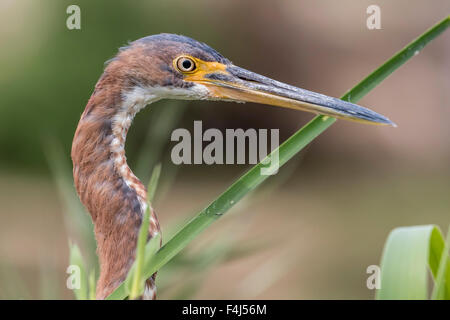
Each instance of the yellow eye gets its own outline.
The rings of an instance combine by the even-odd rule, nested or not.
[[[179,71],[182,72],[192,72],[196,67],[195,63],[191,58],[187,57],[179,57],[176,62],[176,66]]]

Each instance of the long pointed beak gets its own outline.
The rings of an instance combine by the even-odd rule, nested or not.
[[[361,106],[332,97],[295,87],[266,77],[233,65],[228,65],[220,71],[210,72],[206,72],[202,75],[202,79],[195,79],[208,87],[214,98],[242,102],[253,102],[299,110],[315,113],[348,120],[376,124],[397,126],[387,118],[375,112]]]

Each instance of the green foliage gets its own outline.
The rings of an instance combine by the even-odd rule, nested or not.
[[[91,300],[95,300],[96,298],[96,280],[95,269],[92,269],[89,275],[88,283],[89,285],[89,299]]]
[[[426,299],[431,296],[428,291],[428,270],[430,270],[434,281],[434,287],[431,299],[450,299],[450,261],[448,258],[448,252],[450,236],[447,237],[447,244],[444,240],[438,227],[434,225],[426,225],[424,226],[417,226],[396,228],[390,234],[386,242],[381,263],[381,287],[377,292],[376,299]]]
[[[161,238],[159,234],[149,240],[147,245],[145,241],[144,235],[147,236],[148,228],[148,223],[143,223],[140,230],[138,241],[138,245],[137,250],[136,259],[132,267],[129,272],[125,281],[125,287],[127,292],[130,299],[137,299],[143,294],[144,290],[144,286],[145,282],[149,277],[144,275],[143,268],[144,266],[149,264],[151,260],[157,251],[159,247],[160,241]],[[147,228],[147,232],[144,232],[146,226]],[[144,217],[149,217],[148,213]],[[145,211],[149,212],[149,210]]]
[[[435,300],[450,300],[450,262],[449,258],[450,240],[450,228],[447,233],[447,238],[443,247],[442,246],[442,242],[437,239],[430,239],[430,245],[435,245],[430,252],[435,252],[439,250],[436,246],[440,246],[442,254],[441,254],[439,263],[437,271],[434,275],[435,283],[431,298]],[[435,259],[440,256],[434,256]]]
[[[160,176],[161,170],[161,163],[157,164],[153,170],[147,190],[147,197],[149,205],[152,203],[156,192]]]
[[[159,247],[160,241],[160,234],[150,240],[147,247],[146,245],[148,237],[151,202],[154,197],[159,179],[161,170],[161,166],[159,163],[154,169],[147,189],[148,195],[148,204],[142,219],[142,223],[140,228],[137,242],[136,257],[135,261],[125,281],[125,286],[129,294],[129,299],[137,299],[143,294],[145,281],[149,277],[144,277],[142,271],[144,264],[148,264],[150,259],[154,256]]]

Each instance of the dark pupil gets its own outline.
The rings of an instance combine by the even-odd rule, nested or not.
[[[183,68],[187,69],[187,70],[191,68],[192,64],[193,63],[189,60],[184,60],[182,63]]]

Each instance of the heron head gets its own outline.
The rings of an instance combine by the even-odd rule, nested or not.
[[[215,50],[205,44],[185,36],[170,34],[161,34],[145,37],[133,42],[127,47],[123,49],[111,64],[122,64],[125,72],[133,85],[139,85],[160,98],[202,100],[220,100],[240,102],[252,102],[300,110],[350,120],[374,124],[395,125],[387,118],[366,108],[339,99],[292,86],[269,78],[236,66]]]

